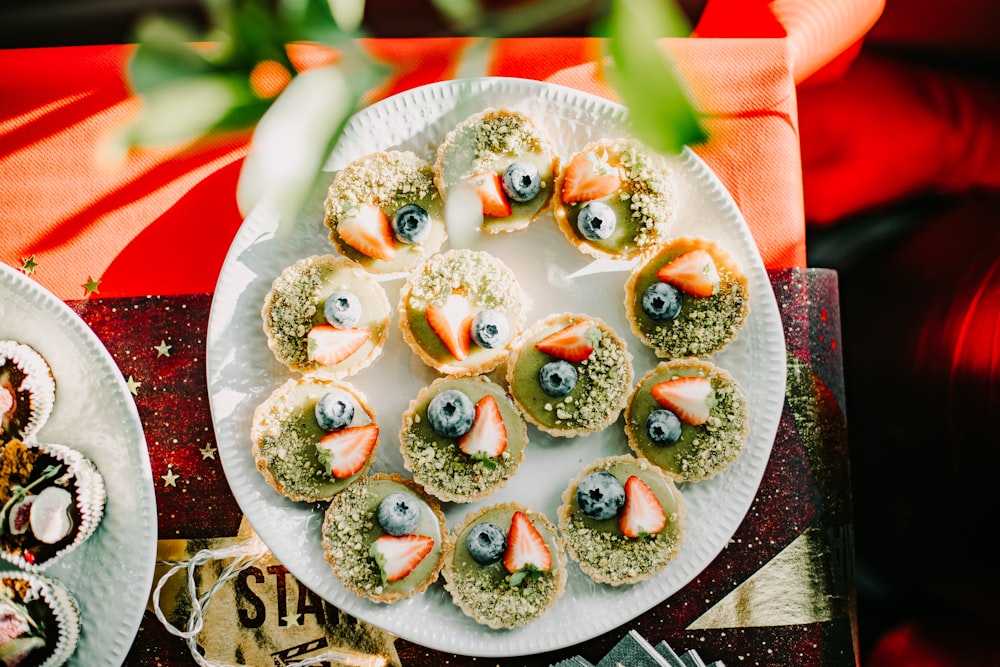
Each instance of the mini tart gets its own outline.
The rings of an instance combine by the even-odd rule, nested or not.
[[[76,449],[61,444],[42,444],[12,439],[0,446],[0,557],[25,570],[37,572],[45,569],[77,548],[93,534],[103,518],[106,499],[105,482],[94,464]]]
[[[365,155],[352,162],[335,174],[324,203],[325,215],[324,225],[329,229],[329,238],[338,251],[370,272],[378,274],[403,274],[425,258],[438,251],[448,236],[443,215],[443,202],[435,185],[431,164],[412,152],[392,150]],[[349,244],[338,231],[339,225],[365,205],[371,205],[379,209],[390,222],[398,210],[407,204],[416,204],[428,212],[430,220],[430,232],[426,240],[419,243],[408,243],[393,234],[390,240],[393,256],[391,260],[381,259]]]
[[[563,543],[554,524],[542,514],[516,503],[503,503],[483,507],[467,515],[461,525],[454,529],[447,543],[443,575],[445,588],[463,612],[481,624],[494,629],[520,627],[540,617],[565,593],[567,578],[567,560]],[[518,511],[524,513],[542,537],[551,555],[551,567],[537,577],[526,577],[516,586],[511,586],[511,576],[501,560],[482,566],[471,557],[466,544],[470,529],[478,523],[489,522],[496,524],[506,535],[509,531],[513,515]]]
[[[564,163],[555,184],[553,200],[553,214],[562,232],[582,252],[597,258],[631,259],[663,242],[669,234],[676,207],[672,171],[664,158],[639,142],[631,139],[604,139],[590,143]],[[619,176],[620,185],[612,191],[599,197],[568,202],[567,175],[576,156],[599,161]],[[615,214],[616,224],[614,231],[606,239],[589,239],[582,234],[577,224],[580,211],[589,201],[599,201],[609,206]]]
[[[491,372],[506,359],[514,340],[524,324],[524,293],[512,271],[501,261],[487,252],[464,249],[454,249],[433,256],[415,269],[401,289],[398,310],[403,337],[412,350],[425,364],[446,375],[464,376]],[[472,342],[465,359],[459,359],[432,328],[428,318],[428,309],[446,307],[453,296],[462,298],[467,305],[470,318],[487,309],[499,311],[507,322],[507,338],[491,348],[482,347]],[[458,321],[453,328],[460,335],[469,336],[468,330]]]
[[[560,532],[566,544],[569,555],[593,581],[617,586],[634,583],[648,579],[663,569],[676,557],[686,529],[685,508],[682,496],[673,482],[654,466],[643,460],[626,455],[600,459],[586,466],[569,484],[562,496],[562,503],[558,510]],[[618,517],[598,520],[585,515],[576,501],[578,486],[585,476],[596,471],[610,472],[623,486],[631,476],[637,476],[650,488],[663,509],[667,524],[657,533],[636,538],[627,537],[621,530]]]
[[[345,587],[360,596],[379,603],[393,603],[420,593],[437,580],[444,561],[444,548],[448,535],[444,516],[437,501],[425,494],[417,484],[398,475],[380,473],[359,480],[334,499],[326,509],[322,530],[322,539],[325,556],[335,575]],[[394,492],[406,492],[417,498],[421,509],[419,522],[412,534],[423,535],[433,538],[434,546],[409,574],[396,581],[384,583],[380,568],[370,553],[372,542],[387,534],[378,523],[377,512],[380,501]]]
[[[402,427],[399,435],[404,466],[413,473],[414,479],[429,493],[443,501],[468,502],[487,497],[506,484],[521,463],[528,440],[526,423],[514,406],[504,389],[485,376],[458,378],[440,378],[421,390],[402,417]],[[427,406],[433,397],[449,389],[460,390],[476,405],[485,395],[493,396],[499,409],[506,435],[506,446],[502,453],[484,462],[467,454],[460,449],[459,439],[440,435],[434,431],[427,416]]]
[[[269,347],[279,362],[299,373],[317,372],[334,377],[349,376],[371,364],[382,351],[390,326],[390,305],[382,286],[350,260],[332,255],[319,255],[304,258],[285,268],[274,281],[262,308],[263,327]],[[331,364],[321,363],[324,359],[310,343],[310,331],[317,328],[357,329],[368,333],[363,343],[342,360]],[[335,327],[324,317],[324,307],[329,296],[339,291],[349,291],[357,297],[361,305],[360,319],[351,327]]]
[[[745,446],[749,429],[746,398],[736,380],[726,371],[707,361],[695,359],[679,359],[661,363],[644,375],[638,383],[630,399],[625,415],[625,430],[629,445],[636,454],[659,467],[668,476],[678,482],[692,482],[711,478],[733,463]],[[658,445],[651,440],[647,432],[646,421],[650,413],[662,407],[652,395],[651,388],[658,383],[683,376],[697,376],[709,378],[711,389],[708,401],[710,407],[708,421],[698,426],[693,426],[681,419],[681,438],[673,445]]]
[[[713,241],[698,237],[679,237],[671,240],[661,248],[643,257],[632,271],[625,284],[625,300],[626,314],[634,334],[660,358],[707,357],[727,347],[737,336],[742,329],[749,313],[749,290],[746,277],[729,254]],[[658,280],[657,273],[661,268],[680,255],[694,250],[704,250],[713,258],[719,277],[719,286],[711,296],[696,296],[680,290],[681,306],[678,316],[671,320],[654,320],[645,313],[642,306],[643,293]]]
[[[64,586],[56,580],[36,574],[8,571],[0,579],[0,664],[24,667],[58,667],[66,663],[77,648],[81,624],[79,607],[76,601]]]
[[[553,144],[543,130],[528,116],[520,112],[503,109],[487,109],[465,119],[449,132],[438,149],[434,170],[436,185],[446,199],[453,188],[469,185],[467,180],[479,175],[496,175],[501,184],[507,167],[516,162],[529,162],[537,169],[540,180],[538,193],[526,201],[517,201],[506,196],[501,187],[500,193],[510,207],[509,215],[491,215],[485,211],[481,230],[489,234],[522,230],[549,208],[559,161]]]
[[[13,340],[0,340],[0,441],[10,438],[28,439],[36,434],[49,418],[54,405],[55,383],[49,366],[42,356],[30,346]]]
[[[624,340],[603,320],[589,315],[564,313],[551,315],[536,323],[520,336],[508,361],[506,371],[506,381],[515,404],[527,420],[546,433],[560,437],[573,437],[601,431],[615,421],[625,406],[634,376],[631,355]],[[589,358],[574,365],[578,374],[576,385],[567,395],[560,397],[549,396],[541,387],[538,380],[540,368],[557,358],[535,348],[535,344],[550,335],[581,321],[587,321],[593,324],[586,335],[595,348]]]
[[[329,500],[353,482],[363,476],[376,456],[378,445],[368,455],[362,468],[352,475],[341,478],[334,477],[320,459],[318,444],[329,433],[321,427],[316,418],[316,404],[330,391],[341,392],[354,400],[354,415],[348,427],[358,427],[377,423],[374,410],[368,405],[366,397],[357,389],[348,383],[314,375],[306,375],[299,378],[290,379],[276,389],[254,411],[251,427],[252,454],[256,462],[256,466],[269,484],[279,493],[293,500],[311,502]]]

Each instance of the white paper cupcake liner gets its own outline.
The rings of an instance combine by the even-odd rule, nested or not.
[[[55,396],[55,381],[48,364],[40,354],[28,345],[12,340],[0,340],[0,368],[9,362],[17,366],[25,376],[20,389],[28,392],[31,398],[31,412],[28,422],[22,428],[20,434],[13,434],[24,440],[32,438],[47,421],[53,409]]]
[[[80,515],[80,520],[74,540],[42,560],[32,562],[26,559],[23,554],[14,553],[4,549],[0,551],[0,557],[22,569],[32,572],[42,572],[78,547],[94,533],[103,518],[106,501],[106,492],[103,478],[95,465],[80,452],[66,445],[46,443],[25,443],[27,447],[37,449],[62,462],[67,467],[60,475],[70,475],[75,477],[76,483],[75,503]]]
[[[46,646],[37,650],[51,653],[46,658],[39,667],[58,667],[66,663],[78,646],[81,621],[79,607],[75,599],[61,583],[51,578],[26,572],[9,571],[0,575],[1,579],[27,582],[30,587],[29,596],[37,594],[52,613],[58,630],[54,637],[51,633],[52,628],[46,628]]]

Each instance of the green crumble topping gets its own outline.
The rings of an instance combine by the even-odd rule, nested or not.
[[[673,209],[673,196],[670,170],[661,157],[651,153],[649,149],[634,141],[622,141],[614,146],[620,153],[620,162],[630,187],[630,192],[622,196],[628,197],[632,221],[636,226],[635,244],[641,248],[651,247],[661,242],[666,234]]]
[[[670,358],[695,357],[709,356],[735,338],[743,325],[743,315],[748,298],[742,282],[734,279],[728,271],[720,268],[720,290],[710,297],[684,297],[680,314],[675,320],[642,327],[650,345]],[[641,305],[637,304],[637,312],[641,311]]]
[[[453,141],[446,145],[444,157],[445,162],[469,166],[456,180],[491,168],[493,161],[500,156],[517,157],[531,153],[547,151],[546,143],[538,129],[523,115],[515,113],[486,113],[466,120],[453,130]]]
[[[337,512],[328,512],[324,528],[325,550],[337,563],[339,577],[352,586],[375,595],[381,595],[383,591],[382,574],[374,558],[369,557],[368,536],[376,529],[374,515],[365,509],[376,500],[368,485],[362,482],[356,482],[345,489],[335,500]]]
[[[631,381],[630,364],[624,345],[617,338],[595,326],[587,333],[595,349],[589,358],[577,365],[579,391],[555,403],[546,403],[544,409],[555,411],[556,425],[562,428],[572,427],[595,430],[604,426],[610,416],[620,409],[622,400],[628,390]]]
[[[325,495],[335,481],[318,462],[316,455],[316,435],[292,408],[283,408],[275,405],[268,416],[268,431],[262,434],[258,443],[260,454],[266,461],[271,474],[289,491],[303,496],[314,497]]]
[[[510,586],[510,576],[500,563],[489,566],[456,570],[454,588],[459,591],[465,605],[471,609],[477,618],[496,620],[506,626],[519,626],[536,618],[544,612],[558,590],[558,578],[553,568],[536,577],[526,577],[516,586]]]
[[[328,273],[327,269],[308,262],[299,262],[288,270],[283,272],[273,283],[268,307],[264,311],[263,315],[265,327],[277,346],[277,354],[283,359],[295,365],[304,366],[309,364],[306,336],[312,327],[320,298],[319,290]]]
[[[462,496],[476,495],[495,487],[512,473],[518,462],[511,457],[509,448],[498,456],[488,459],[494,464],[492,468],[487,464],[462,452],[456,440],[447,438],[429,440],[412,429],[414,419],[410,416],[404,424],[401,436],[403,449],[408,452],[414,478],[426,486]]]
[[[688,476],[698,478],[710,475],[723,468],[736,458],[744,446],[744,417],[746,409],[744,396],[731,384],[712,379],[714,403],[711,407],[709,419],[704,426],[705,435],[692,438],[690,455],[681,460],[681,469]]]
[[[337,172],[328,191],[325,208],[328,221],[335,221],[353,212],[359,205],[368,203],[391,212],[406,204],[436,198],[438,194],[433,181],[433,173],[429,163],[410,152],[399,151],[371,154],[353,162]]]
[[[410,298],[428,302],[444,303],[453,291],[474,298],[482,308],[492,308],[504,312],[516,309],[521,301],[521,290],[513,276],[499,265],[497,260],[485,252],[461,249],[433,256],[425,263],[424,269],[412,278]]]
[[[616,531],[592,529],[581,515],[575,513],[570,520],[570,529],[565,537],[580,563],[594,571],[602,573],[610,580],[622,581],[660,570],[673,558],[677,540],[672,528],[677,522],[676,512],[667,516],[667,527],[657,534],[638,538],[629,538]]]

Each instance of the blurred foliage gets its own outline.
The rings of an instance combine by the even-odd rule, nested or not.
[[[119,139],[123,148],[182,143],[212,132],[255,129],[254,148],[241,176],[241,202],[255,200],[260,188],[287,189],[282,206],[290,215],[306,198],[350,115],[359,109],[363,95],[386,78],[390,72],[360,49],[356,37],[363,37],[364,0],[206,0],[210,28],[201,31],[161,16],[150,17],[137,28],[137,47],[126,73],[135,93],[143,99],[142,112]],[[476,0],[433,0],[436,8],[453,33],[487,37],[546,34],[546,27],[598,9],[595,34],[606,37],[607,78],[629,109],[637,136],[661,152],[674,152],[706,138],[659,39],[689,35],[687,20],[672,0],[595,0],[554,0],[524,3],[504,11],[487,10]],[[308,43],[330,48],[332,63],[298,72],[288,54],[289,44]]]

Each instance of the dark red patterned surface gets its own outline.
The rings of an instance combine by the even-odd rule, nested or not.
[[[442,654],[399,639],[396,644],[403,666],[550,664],[577,653],[596,664],[629,629],[636,629],[652,643],[665,640],[680,651],[694,647],[705,660],[723,660],[727,665],[820,666],[856,665],[853,625],[853,548],[836,275],[830,271],[792,269],[771,273],[785,329],[789,363],[788,390],[775,444],[758,494],[731,542],[711,564],[684,589],[626,626],[571,648],[530,658],[482,659]],[[135,398],[145,429],[156,487],[160,538],[192,539],[235,536],[242,515],[230,492],[215,447],[208,402],[204,358],[210,294],[163,297],[99,299],[70,303],[104,342],[126,377],[141,383]],[[687,628],[807,531],[818,531],[829,559],[825,583],[841,601],[832,620],[791,625],[693,630]],[[152,614],[147,613],[126,664],[131,666],[190,664],[191,659],[181,641],[167,633]],[[163,343],[171,346],[168,356],[160,354],[155,348]],[[164,480],[172,474],[177,476],[173,486]]]

